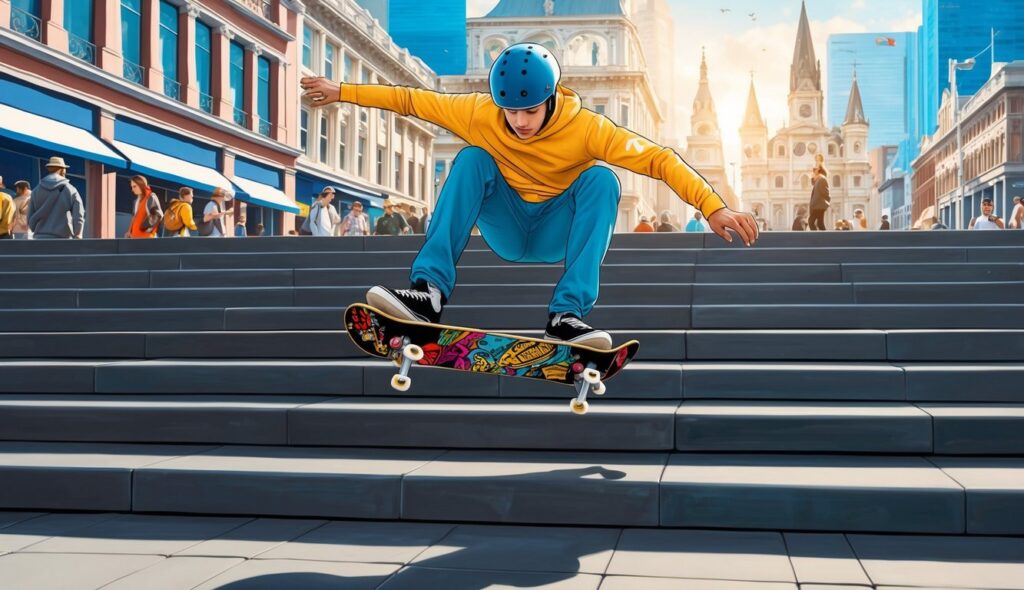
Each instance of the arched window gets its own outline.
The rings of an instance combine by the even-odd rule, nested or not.
[[[567,45],[568,50],[566,58],[568,65],[583,66],[602,66],[608,64],[608,43],[603,37],[590,33],[584,33],[573,38]]]
[[[801,188],[805,190],[810,188],[810,179],[808,175],[805,174],[800,177],[800,184]]]
[[[775,177],[775,188],[784,188],[784,180],[783,176],[780,175]]]
[[[833,157],[836,156],[837,149],[835,144],[829,142],[828,147],[828,155]]]
[[[786,149],[784,145],[780,144],[779,144],[776,151],[778,157],[785,157],[786,153]]]
[[[525,41],[527,43],[533,43],[541,45],[546,48],[555,53],[557,53],[557,44],[553,38],[546,34],[541,34]]]
[[[497,57],[508,45],[508,42],[502,38],[490,38],[483,43],[483,65],[489,68],[493,63]]]
[[[854,145],[854,153],[856,154],[860,154],[862,146],[860,142],[855,142]]]

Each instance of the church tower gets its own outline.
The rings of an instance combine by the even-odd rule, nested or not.
[[[687,139],[686,161],[704,177],[726,201],[730,208],[738,208],[737,200],[729,183],[725,163],[720,130],[714,100],[710,91],[706,56],[702,50],[699,87],[693,102],[693,108],[691,116],[691,133]]]
[[[788,97],[790,126],[810,125],[817,127],[825,127],[820,61],[816,59],[805,3],[802,3],[798,31],[791,68],[790,92]]]
[[[868,162],[868,153],[867,144],[869,129],[869,123],[865,116],[855,69],[849,98],[847,111],[841,128],[847,160],[851,162]]]
[[[749,203],[752,197],[756,197],[760,191],[768,190],[767,182],[768,172],[767,168],[768,148],[768,130],[759,107],[752,74],[743,123],[739,131],[742,146],[741,165],[742,184],[744,188],[744,206],[749,208]]]

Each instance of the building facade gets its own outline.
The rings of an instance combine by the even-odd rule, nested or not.
[[[750,88],[744,121],[740,131],[742,149],[741,166],[744,207],[758,218],[764,219],[769,229],[786,230],[800,211],[808,208],[811,190],[812,171],[816,156],[821,155],[829,175],[831,206],[826,216],[826,224],[829,228],[838,219],[852,219],[855,209],[863,209],[868,219],[877,219],[879,215],[878,199],[873,197],[868,148],[869,123],[865,115],[857,78],[852,80],[846,112],[840,127],[831,129],[826,125],[820,63],[816,60],[805,4],[801,12],[791,69],[788,125],[770,137],[758,104],[753,81]]]
[[[428,2],[420,0],[358,0],[359,4],[369,10],[396,43],[420,58],[435,72],[442,75],[463,74],[466,68],[466,2],[462,0],[435,0]]]
[[[195,188],[200,210],[215,187],[234,193],[236,213],[245,214],[251,230],[261,222],[269,233],[281,233],[299,210],[292,200],[294,176],[287,173],[298,153],[297,105],[298,101],[298,46],[294,41],[304,18],[302,6],[285,0],[174,2],[163,0],[84,0],[80,2],[0,0],[0,111],[0,137],[0,172],[6,179],[24,179],[35,185],[45,172],[40,163],[50,156],[62,156],[70,163],[69,177],[86,202],[86,237],[109,238],[123,235],[134,203],[128,179],[137,173],[148,177],[155,193],[166,203],[182,185]]]
[[[381,212],[383,197],[419,210],[432,204],[430,177],[436,127],[415,118],[405,118],[388,111],[338,103],[317,108],[303,100],[299,113],[299,136],[297,144],[301,150],[296,163],[296,196],[301,208],[307,207],[324,185],[333,185],[338,189],[337,206],[343,212],[353,200],[361,200],[373,221]],[[303,45],[300,66],[303,75],[321,75],[338,82],[437,88],[437,78],[433,71],[406,49],[398,46],[371,14],[354,1],[334,2],[310,0],[302,30]]]
[[[702,54],[699,88],[693,102],[693,109],[691,119],[691,134],[687,139],[687,146],[685,160],[704,177],[724,200],[731,209],[739,210],[738,199],[728,181],[724,152],[715,104],[710,88],[706,56]],[[693,214],[688,211],[685,219]]]
[[[913,216],[915,220],[936,216],[952,229],[965,229],[971,218],[980,214],[980,201],[985,198],[993,198],[996,214],[1005,217],[1012,208],[1012,197],[1024,194],[1024,60],[1001,66],[973,97],[962,97],[961,143],[964,161],[963,185],[960,184],[957,132],[950,92],[944,93],[938,115],[939,127],[935,135],[923,138],[920,157],[913,163]]]
[[[860,87],[865,114],[871,124],[868,140],[869,150],[885,145],[896,145],[909,135],[913,110],[913,94],[917,90],[911,87],[908,73],[913,55],[911,49],[916,43],[916,33],[894,33],[833,34],[828,37],[828,125],[841,126],[847,109],[852,82],[855,72]]]
[[[583,100],[584,107],[606,115],[613,121],[655,141],[659,141],[663,118],[655,91],[649,76],[637,29],[628,17],[628,7],[617,0],[575,0],[543,1],[502,0],[484,17],[467,20],[468,47],[467,70],[463,76],[442,76],[442,84],[448,92],[488,92],[488,72],[495,58],[507,46],[521,42],[533,42],[547,47],[561,64],[561,84],[577,92]],[[657,203],[658,181],[615,167],[621,183],[622,191],[616,231],[630,231],[642,216],[652,216],[658,213]],[[439,190],[457,153],[466,145],[450,134],[442,134],[435,145],[435,186]]]

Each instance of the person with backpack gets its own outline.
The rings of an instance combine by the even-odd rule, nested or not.
[[[50,158],[46,166],[49,174],[43,178],[32,192],[29,202],[28,217],[28,225],[35,239],[82,239],[85,217],[83,202],[77,190],[66,177],[68,167],[63,158],[54,156]]]
[[[309,213],[302,227],[302,231],[303,235],[309,235],[327,237],[332,236],[335,224],[333,216],[330,211],[332,208],[331,204],[335,195],[334,187],[326,186],[322,191],[310,208]]]
[[[191,235],[190,231],[197,231],[198,229],[193,217],[192,203],[194,198],[193,189],[186,187],[181,187],[177,198],[173,199],[168,206],[163,221],[164,235],[168,237],[187,237]]]
[[[130,179],[132,193],[136,196],[132,221],[126,237],[133,239],[150,239],[157,238],[163,216],[163,212],[158,198],[152,191],[147,179],[139,174]]]
[[[207,204],[204,210],[203,224],[198,229],[200,235],[204,237],[215,237],[220,238],[226,235],[225,228],[224,217],[230,217],[234,212],[224,205],[228,195],[225,189],[218,187],[213,192],[211,198],[211,202]]]

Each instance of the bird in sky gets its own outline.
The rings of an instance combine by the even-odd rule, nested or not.
[[[724,14],[725,13],[731,12],[731,9],[727,8],[723,8],[719,10]]]
[[[756,13],[749,13],[748,15],[751,19],[752,21],[756,21],[757,19]]]

